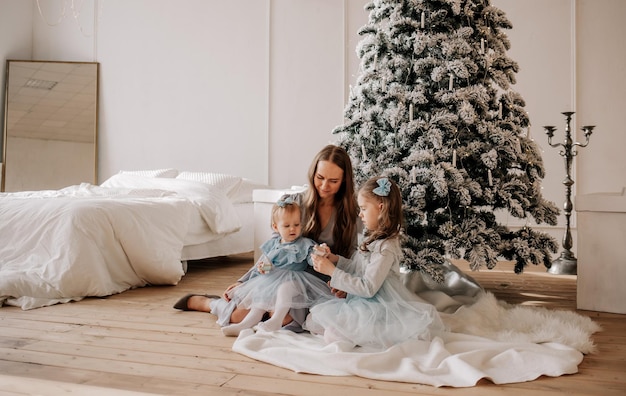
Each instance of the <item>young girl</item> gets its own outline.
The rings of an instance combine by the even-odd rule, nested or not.
[[[361,188],[358,194],[359,215],[365,227],[364,240],[351,260],[331,254],[327,257],[312,256],[315,271],[331,276],[330,286],[348,292],[347,298],[328,300],[312,307],[304,326],[313,333],[323,334],[326,342],[347,341],[355,345],[387,347],[411,338],[430,340],[431,332],[443,331],[443,325],[434,306],[424,302],[403,285],[399,273],[402,254],[399,238],[402,222],[402,203],[399,188],[393,181],[383,177],[376,177],[367,181]]]
[[[278,201],[272,208],[272,228],[277,234],[261,246],[262,257],[257,264],[256,271],[261,273],[229,291],[228,295],[237,305],[251,310],[241,322],[222,327],[222,332],[229,336],[237,336],[241,330],[255,326],[261,331],[274,331],[281,328],[283,320],[291,308],[308,308],[314,303],[332,297],[330,289],[326,283],[314,275],[304,271],[311,262],[310,256],[316,244],[313,240],[301,236],[302,231],[300,206],[289,196]],[[273,315],[266,322],[261,322],[264,314],[273,310]]]

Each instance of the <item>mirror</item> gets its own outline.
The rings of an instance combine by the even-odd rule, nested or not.
[[[1,190],[6,192],[57,189],[84,182],[97,184],[97,136],[99,63],[93,62],[68,62],[7,60],[6,80],[3,161]]]

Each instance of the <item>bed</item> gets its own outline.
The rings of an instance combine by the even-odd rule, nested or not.
[[[176,285],[184,275],[187,261],[250,252],[254,249],[252,190],[264,186],[241,177],[209,172],[180,172],[174,169],[149,171],[121,171],[98,186],[85,183],[55,190],[0,193],[0,305],[18,306],[25,310],[78,300],[89,296],[102,297],[149,285]]]

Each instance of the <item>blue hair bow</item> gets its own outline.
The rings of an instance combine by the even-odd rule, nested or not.
[[[294,204],[295,202],[295,201],[292,196],[287,196],[287,197],[279,199],[277,202],[277,205],[282,208],[289,204]]]
[[[391,182],[385,177],[384,177],[377,180],[378,188],[377,186],[374,190],[373,188],[373,193],[379,196],[385,197],[389,195],[391,187]]]

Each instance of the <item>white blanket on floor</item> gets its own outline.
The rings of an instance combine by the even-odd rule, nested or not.
[[[454,314],[441,314],[451,331],[429,341],[409,340],[385,350],[375,350],[371,348],[355,347],[338,342],[326,344],[322,337],[306,333],[298,334],[283,330],[271,333],[263,333],[245,329],[234,343],[233,350],[249,357],[298,372],[324,375],[343,376],[352,375],[381,380],[426,384],[434,386],[468,387],[473,386],[482,378],[488,379],[497,384],[531,381],[541,376],[557,376],[576,373],[585,353],[594,350],[590,335],[599,330],[599,326],[586,317],[567,311],[552,311],[542,308],[508,305],[497,301],[491,293],[484,293],[477,303],[460,309]]]

